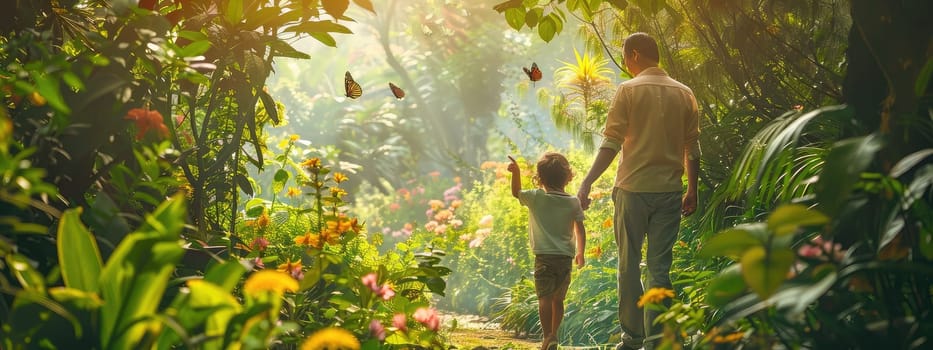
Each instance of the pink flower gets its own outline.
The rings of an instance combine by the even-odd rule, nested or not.
[[[376,294],[382,298],[384,300],[390,300],[396,294],[395,292],[388,283],[384,284],[383,284],[379,291]]]
[[[483,242],[485,238],[486,237],[475,237],[469,244],[469,248],[476,248],[480,246]]]
[[[370,273],[361,277],[361,280],[364,286],[365,286],[374,292],[377,292],[381,289],[378,285],[377,279],[377,275],[374,273]]]
[[[422,307],[415,310],[413,317],[416,321],[421,323],[429,329],[433,331],[437,331],[439,329],[440,321],[437,314],[435,309],[431,308],[426,308]]]
[[[459,236],[459,239],[464,241],[468,241],[472,239],[472,236],[469,234],[463,234]]]
[[[442,225],[437,225],[437,226],[434,231],[437,234],[443,234],[445,233],[447,229],[447,225],[446,225],[440,224]]]
[[[385,340],[386,336],[386,330],[384,326],[379,321],[375,319],[371,321],[369,328],[371,335],[381,341]]]
[[[808,243],[802,246],[798,250],[798,256],[814,259],[827,260],[831,259],[834,261],[838,261],[842,260],[845,254],[841,244],[830,241],[824,241],[821,236],[817,236]]]
[[[455,227],[453,228],[458,228],[463,225],[463,224],[462,220],[456,219],[454,219],[450,221],[451,226]]]
[[[396,211],[400,209],[401,207],[399,203],[392,203],[389,205],[389,209],[392,211]]]
[[[250,248],[255,249],[259,249],[257,250],[262,251],[266,250],[267,246],[269,245],[269,241],[263,237],[261,236],[259,237],[255,238],[251,244],[250,243]]]
[[[255,258],[251,260],[254,265],[255,268],[260,269],[264,269],[264,264],[261,257],[255,257]]]
[[[508,257],[510,258],[507,258],[507,262],[512,265],[516,264],[514,263],[514,259],[512,257]]]
[[[437,229],[438,224],[436,221],[430,221],[424,226],[427,231],[434,231],[436,227]]]
[[[401,331],[407,331],[407,318],[405,314],[403,313],[398,313],[393,316],[392,323],[395,328]]]

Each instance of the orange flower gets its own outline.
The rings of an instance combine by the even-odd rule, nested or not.
[[[141,108],[135,108],[128,111],[127,115],[123,118],[126,120],[131,120],[135,122],[138,130],[137,132],[136,139],[139,140],[143,139],[146,133],[151,129],[155,130],[161,137],[165,137],[169,135],[169,130],[164,124],[162,115],[157,111]]]
[[[597,246],[589,250],[589,255],[593,257],[598,258],[603,254],[603,250],[602,250],[601,246]]]
[[[289,187],[287,191],[287,196],[290,197],[295,197],[301,195],[301,190],[295,187]]]
[[[613,221],[612,217],[608,217],[602,224],[602,227],[605,228],[611,228],[613,225]]]
[[[331,245],[335,245],[339,243],[339,240],[342,234],[338,231],[329,229],[326,229],[321,232],[320,236],[321,240]]]
[[[434,179],[436,179],[435,180],[439,178],[441,174],[439,171],[433,171],[427,174]]]
[[[318,158],[314,157],[307,160],[301,163],[300,162],[300,166],[311,169],[319,169],[321,166],[321,160]]]
[[[642,307],[646,304],[657,304],[668,298],[673,298],[674,294],[673,290],[664,288],[652,288],[644,292],[637,302],[637,307]]]
[[[295,244],[302,246],[313,248],[320,249],[322,245],[320,235],[308,232],[303,235],[298,236],[294,240]]]

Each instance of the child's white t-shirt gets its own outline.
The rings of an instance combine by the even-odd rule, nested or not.
[[[583,211],[578,198],[563,192],[546,192],[543,188],[520,191],[518,198],[520,203],[529,208],[529,226],[531,247],[534,254],[551,254],[575,257],[575,248],[573,230],[574,221],[584,221]]]

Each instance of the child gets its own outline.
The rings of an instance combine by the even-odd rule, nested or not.
[[[585,264],[583,253],[585,249],[585,230],[583,224],[584,216],[578,197],[567,194],[564,189],[573,176],[569,163],[563,155],[557,153],[549,152],[543,155],[537,163],[537,174],[534,179],[540,188],[522,191],[520,170],[514,159],[509,155],[511,162],[507,168],[512,174],[511,186],[512,194],[523,205],[529,208],[530,242],[535,258],[534,283],[539,302],[539,314],[543,331],[542,350],[558,347],[557,332],[563,317],[565,296],[570,283],[571,259],[575,259],[579,269]]]

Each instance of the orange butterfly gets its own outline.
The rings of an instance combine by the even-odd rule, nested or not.
[[[362,94],[362,89],[360,85],[352,78],[351,74],[347,71],[345,74],[345,96],[354,99],[359,98]]]
[[[542,78],[542,73],[534,61],[530,70],[529,69],[524,67],[522,68],[525,73],[532,82],[540,81]]]
[[[397,99],[401,99],[405,97],[405,91],[400,88],[394,84],[390,82],[389,81],[389,86],[393,94]]]

